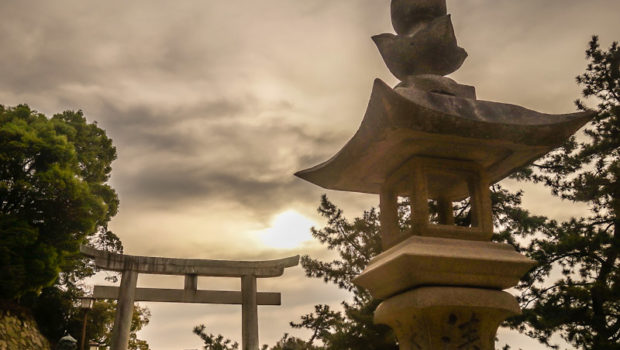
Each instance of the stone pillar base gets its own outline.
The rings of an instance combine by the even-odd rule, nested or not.
[[[486,289],[453,287],[420,287],[389,298],[380,304],[376,310],[374,319],[376,323],[389,325],[396,333],[401,350],[493,350],[496,331],[500,323],[508,317],[519,314],[520,310],[515,298],[508,293],[502,291]]]

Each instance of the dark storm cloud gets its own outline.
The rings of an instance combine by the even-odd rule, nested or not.
[[[3,87],[15,92],[37,93],[56,88],[65,84],[78,83],[86,86],[107,84],[113,86],[128,76],[141,76],[146,80],[156,72],[162,84],[166,83],[166,75],[172,76],[176,79],[199,76],[204,79],[209,78],[210,68],[223,57],[209,49],[234,50],[227,44],[208,45],[212,40],[196,32],[196,28],[208,21],[212,12],[197,11],[189,4],[173,6],[165,2],[105,2],[61,1],[50,2],[26,0],[1,3],[0,44],[3,48],[0,52],[0,72]],[[203,29],[209,29],[209,25],[202,25]]]
[[[305,101],[308,94],[320,97],[333,79],[331,70],[316,70],[325,61],[317,50],[341,47],[334,39],[336,32],[314,39],[306,33],[318,16],[328,16],[328,32],[344,18],[333,13],[342,11],[352,18],[367,18],[361,7],[333,6],[327,1],[297,3],[276,1],[234,5],[210,4],[194,1],[173,4],[165,1],[95,3],[69,0],[57,2],[25,1],[0,4],[3,19],[0,23],[0,46],[11,49],[0,51],[0,94],[18,97],[18,103],[26,102],[49,113],[57,112],[59,108],[83,109],[89,119],[98,121],[117,145],[119,158],[113,165],[113,182],[122,199],[160,207],[173,201],[176,205],[197,200],[229,201],[270,214],[306,189],[292,175],[295,171],[325,159],[337,151],[347,138],[340,128],[320,131],[312,117],[321,109],[309,110],[317,103]],[[265,97],[265,87],[283,85],[283,92],[295,96]],[[298,66],[299,60],[315,56],[317,65]],[[262,12],[264,19],[258,27],[255,15]],[[302,21],[288,23],[290,16],[298,16]],[[44,101],[42,105],[32,104],[37,100]]]
[[[203,124],[198,134],[192,134],[196,129],[175,130],[171,128],[164,132],[149,131],[140,135],[141,141],[134,140],[134,147],[139,147],[140,142],[144,142],[144,153],[131,155],[137,158],[125,160],[134,166],[123,166],[128,172],[120,170],[123,181],[118,188],[124,195],[153,206],[161,207],[173,202],[177,205],[197,200],[226,201],[237,202],[251,211],[266,213],[277,210],[293,198],[303,198],[308,188],[294,178],[293,173],[312,162],[326,159],[341,146],[342,135],[327,134],[316,134],[299,125],[292,124],[283,120],[252,124],[242,121],[227,120],[226,124]]]
[[[202,138],[178,130],[178,126],[182,124],[198,124],[203,127],[207,124],[215,123],[223,119],[230,121],[236,118],[249,108],[247,101],[239,101],[233,102],[223,97],[213,101],[205,101],[193,106],[166,109],[159,106],[149,106],[145,105],[125,107],[105,103],[98,114],[105,118],[108,132],[113,135],[116,144],[123,147],[137,148],[146,152],[155,152],[165,150],[172,152],[179,152],[194,153]]]
[[[42,23],[35,19],[34,23],[30,23],[26,18],[15,16],[14,11],[2,11],[7,10],[6,1],[1,11],[2,17],[0,24],[0,46],[4,49],[0,50],[0,75],[2,79],[2,88],[18,93],[23,92],[36,93],[54,88],[60,83],[66,81],[86,81],[88,76],[92,75],[95,67],[89,64],[91,62],[88,57],[80,54],[80,50],[75,50],[78,41],[71,35],[72,31],[66,28],[61,22],[56,25],[49,19],[41,18]]]
[[[222,99],[172,111],[155,110],[148,106],[133,107],[125,110],[108,105],[99,112],[106,116],[107,129],[118,147],[119,159],[114,165],[114,174],[122,179],[116,186],[123,197],[155,207],[164,207],[172,203],[176,205],[199,200],[238,202],[240,206],[265,214],[270,214],[295,197],[301,197],[308,188],[292,177],[295,171],[325,159],[338,150],[346,136],[332,132],[319,132],[301,123],[295,123],[288,116],[295,111],[295,107],[284,101],[272,103],[259,103],[256,98],[248,98],[235,103]],[[254,114],[263,114],[269,110],[270,118],[255,118]],[[308,200],[316,201],[315,195]]]
[[[262,179],[244,175],[238,172],[229,172],[207,169],[200,167],[195,168],[171,167],[164,166],[160,168],[153,167],[146,172],[141,173],[139,177],[130,180],[127,185],[132,187],[124,191],[126,194],[133,195],[133,200],[139,200],[157,207],[178,206],[198,198],[214,201],[226,201],[238,203],[247,209],[264,213],[281,207],[284,202],[289,202],[298,195],[304,192],[291,174],[285,174],[280,178]]]

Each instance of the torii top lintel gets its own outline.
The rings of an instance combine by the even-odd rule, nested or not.
[[[84,246],[80,246],[80,251],[83,255],[94,258],[96,267],[114,271],[124,271],[131,270],[139,273],[173,275],[191,275],[221,277],[241,277],[249,275],[260,278],[281,276],[285,268],[298,265],[299,255],[276,260],[256,261],[239,261],[196,259],[187,259],[137,256],[111,253]]]

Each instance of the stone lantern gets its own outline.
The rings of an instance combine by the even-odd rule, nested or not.
[[[392,22],[397,35],[383,34],[373,37],[388,68],[402,82],[392,89],[379,79],[375,80],[366,113],[357,132],[345,146],[329,160],[297,173],[298,177],[328,189],[376,194],[380,195],[380,219],[383,250],[353,282],[369,290],[374,297],[384,300],[375,311],[375,322],[389,325],[394,329],[401,349],[433,350],[438,349],[493,349],[496,330],[503,319],[521,312],[515,298],[502,290],[515,286],[523,275],[534,266],[534,262],[518,253],[510,245],[492,242],[493,226],[490,186],[557,147],[594,116],[589,112],[556,115],[544,114],[515,105],[477,100],[474,87],[460,84],[444,76],[459,68],[468,54],[457,45],[450,17],[447,13],[445,0],[391,0]],[[471,225],[467,227],[454,225],[453,202],[470,198],[471,210]],[[410,230],[400,230],[397,209],[397,197],[409,197],[411,208]],[[432,222],[429,217],[429,200],[437,201],[438,218]]]

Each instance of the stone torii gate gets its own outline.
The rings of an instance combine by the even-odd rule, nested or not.
[[[113,328],[111,350],[127,350],[133,309],[133,302],[138,301],[225,304],[242,304],[242,350],[255,350],[259,349],[257,305],[281,305],[281,294],[272,292],[257,292],[256,279],[281,276],[285,268],[298,265],[299,255],[276,260],[260,261],[237,261],[194,259],[184,259],[138,256],[111,253],[84,246],[79,249],[83,255],[93,258],[98,268],[122,273],[120,287],[106,286],[94,286],[93,297],[97,299],[117,299],[118,303]],[[183,289],[136,288],[138,273],[173,275],[185,275],[185,285]],[[197,276],[224,277],[236,277],[241,279],[241,291],[197,290]]]

